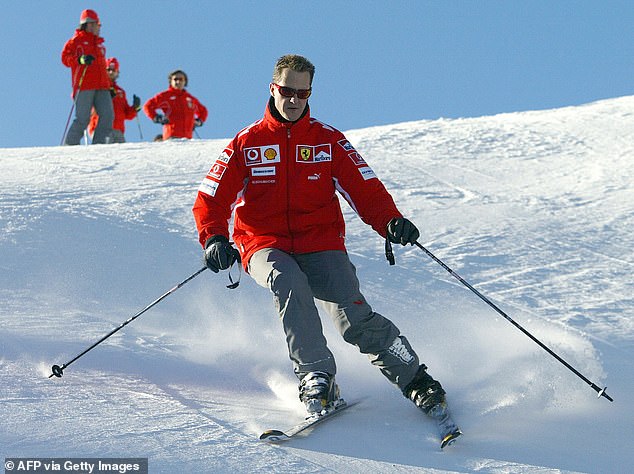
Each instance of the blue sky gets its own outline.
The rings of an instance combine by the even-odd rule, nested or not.
[[[129,1],[123,0],[50,2],[25,0],[4,8],[0,17],[1,71],[6,84],[2,91],[3,112],[0,116],[0,147],[52,146],[59,145],[71,106],[70,70],[61,64],[59,52],[72,35],[83,8],[94,8],[100,15],[107,54],[121,60],[120,84],[131,97],[134,92],[144,100],[167,87],[167,72],[181,67],[191,79],[188,90],[210,109],[209,121],[199,130],[200,138],[231,138],[239,129],[261,117],[266,102],[273,64],[280,55],[293,52],[307,56],[317,68],[310,105],[314,116],[342,130],[414,120],[481,116],[505,112],[553,108],[634,94],[634,1],[553,0],[333,1]],[[126,140],[140,141],[139,124],[146,141],[161,130],[144,116],[138,121],[127,121]]]

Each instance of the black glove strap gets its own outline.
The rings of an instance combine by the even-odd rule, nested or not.
[[[395,260],[393,252],[391,243],[387,237],[386,236],[385,243],[385,255],[390,265],[395,265]]]
[[[238,287],[240,283],[240,281],[242,274],[242,267],[239,259],[236,259],[234,262],[238,262],[238,268],[239,272],[237,280],[234,282],[232,277],[231,274],[231,268],[233,267],[233,262],[232,264],[229,269],[228,276],[230,283],[230,284],[226,286],[229,289],[234,289]]]

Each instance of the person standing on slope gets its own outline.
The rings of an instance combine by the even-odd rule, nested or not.
[[[73,89],[72,96],[75,101],[75,118],[69,129],[64,141],[65,145],[78,145],[89,123],[93,106],[99,117],[95,130],[92,143],[97,144],[109,143],[111,138],[113,119],[114,115],[110,90],[110,80],[106,72],[106,68],[104,40],[100,35],[101,24],[97,13],[92,10],[84,10],[80,16],[80,25],[71,39],[66,42],[62,51],[61,58],[64,65],[71,68]]]
[[[205,106],[185,89],[188,84],[188,76],[181,70],[175,70],[168,75],[169,88],[159,93],[146,102],[143,109],[147,116],[154,122],[163,125],[163,140],[174,138],[184,138],[191,139],[194,128],[202,126],[208,117],[208,112]]]
[[[111,82],[111,92],[114,115],[112,135],[112,143],[125,143],[125,120],[132,120],[137,116],[137,112],[141,109],[140,100],[139,96],[133,95],[133,101],[132,106],[128,104],[125,91],[116,83],[119,76],[119,62],[115,57],[106,59],[106,71]],[[99,117],[97,113],[93,110],[88,128],[88,132],[92,137],[98,123]]]
[[[237,134],[214,163],[199,188],[193,211],[207,267],[215,272],[227,269],[238,259],[256,282],[271,291],[286,337],[289,355],[299,382],[299,396],[309,413],[319,413],[339,398],[339,389],[335,382],[336,364],[325,340],[315,298],[326,309],[344,340],[358,347],[402,393],[426,413],[445,401],[445,392],[440,383],[431,377],[406,338],[390,320],[374,311],[361,292],[355,269],[346,252],[344,220],[336,191],[347,200],[360,217],[381,236],[401,245],[413,244],[420,236],[416,226],[401,214],[385,187],[359,153],[340,131],[311,117],[308,99],[311,95],[314,67],[305,57],[287,54],[277,61],[269,87],[270,95],[263,117]],[[233,213],[234,248],[229,241],[229,222]]]

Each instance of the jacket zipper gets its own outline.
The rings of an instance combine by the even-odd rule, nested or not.
[[[286,209],[287,215],[287,224],[290,241],[291,254],[294,254],[294,239],[293,234],[291,229],[291,225],[290,218],[291,220],[290,205],[290,153],[291,131],[291,127],[287,125],[286,158],[286,199],[287,205]]]

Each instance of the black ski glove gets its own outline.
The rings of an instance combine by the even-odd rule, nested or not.
[[[78,59],[79,64],[84,65],[90,65],[95,59],[95,57],[91,55],[81,55]]]
[[[204,260],[207,267],[215,273],[218,273],[219,270],[224,270],[230,268],[235,261],[240,261],[240,256],[238,250],[233,247],[225,236],[221,235],[215,235],[207,239],[205,245]]]
[[[196,118],[194,121],[194,128],[202,126],[204,122],[199,118]]]
[[[160,114],[158,114],[154,117],[153,122],[155,123],[164,125],[169,123],[169,119]]]
[[[111,98],[113,98],[117,96],[117,92],[115,88],[113,87],[111,87],[109,91],[111,96]]]
[[[390,242],[395,243],[399,243],[402,245],[413,244],[419,237],[419,232],[415,225],[408,219],[401,217],[399,218],[394,218],[387,224],[387,237]]]
[[[137,112],[140,111],[141,107],[141,103],[140,99],[137,95],[133,95],[133,101],[132,106]]]

